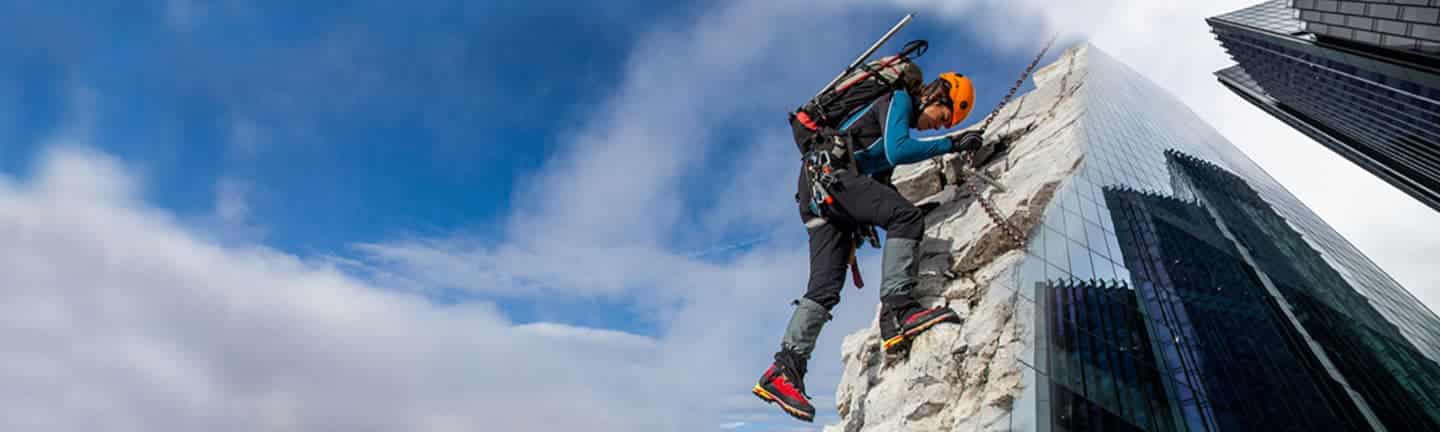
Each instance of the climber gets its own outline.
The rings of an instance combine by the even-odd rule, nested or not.
[[[913,79],[884,94],[833,128],[815,125],[804,115],[791,115],[791,124],[804,157],[797,199],[809,238],[810,272],[806,294],[792,303],[796,305],[773,362],[751,391],[762,399],[779,404],[784,411],[803,421],[813,421],[814,411],[802,382],[812,350],[824,324],[831,318],[830,311],[839,303],[846,272],[865,227],[878,226],[886,232],[882,255],[881,312],[879,323],[885,353],[896,353],[915,337],[938,323],[959,320],[955,312],[947,307],[924,308],[910,292],[917,283],[917,251],[924,229],[924,212],[901,196],[889,179],[895,167],[954,152],[972,151],[981,147],[983,131],[970,131],[951,137],[922,138],[911,135],[911,129],[928,130],[953,128],[966,118],[974,105],[974,90],[968,78],[949,71],[923,87],[916,71]]]

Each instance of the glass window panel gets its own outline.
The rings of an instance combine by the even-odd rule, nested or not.
[[[1113,280],[1117,277],[1114,272],[1114,264],[1103,256],[1097,253],[1093,253],[1091,257],[1096,278],[1102,280]]]
[[[1025,258],[1017,274],[1020,294],[1034,300],[1038,294],[1035,290],[1035,283],[1046,283],[1045,264],[1043,260],[1037,257],[1029,256]]]
[[[1031,238],[1027,241],[1026,250],[1031,255],[1043,258],[1045,255],[1045,243],[1046,231],[1044,231],[1043,226],[1033,230],[1031,234]]]
[[[1086,222],[1085,229],[1087,241],[1087,245],[1096,252],[1108,257],[1111,256],[1111,252],[1109,252],[1108,247],[1109,242],[1105,238],[1110,235],[1105,233],[1101,227],[1095,224]]]
[[[1048,418],[1036,416],[1041,412],[1032,408],[1042,404],[1049,404],[1049,399],[1040,400],[1038,390],[1042,386],[1048,387],[1048,380],[1042,376],[1037,379],[1038,371],[1026,366],[1022,371],[1022,394],[1014,401],[1012,414],[1009,420],[1009,430],[1015,432],[1037,432],[1048,428],[1041,429],[1039,421],[1048,421]]]
[[[1106,247],[1111,257],[1116,259],[1118,261],[1123,261],[1124,257],[1123,250],[1120,246],[1118,240],[1118,235],[1111,234],[1105,236]]]
[[[1060,280],[1067,279],[1071,277],[1067,269],[1059,267],[1047,261],[1046,270],[1046,277],[1050,280]]]
[[[1076,177],[1076,183],[1077,191],[1082,199],[1087,199],[1094,200],[1095,197],[1094,192],[1095,187],[1093,183],[1082,177]]]
[[[1045,211],[1045,216],[1043,224],[1062,233],[1063,233],[1065,229],[1064,212],[1062,206],[1057,202],[1052,202]]]
[[[1104,230],[1111,232],[1115,231],[1114,223],[1111,219],[1110,210],[1106,207],[1096,207],[1099,213],[1098,220]]]
[[[1092,205],[1087,208],[1087,219],[1098,224],[1102,224],[1103,227],[1104,218],[1109,217],[1103,210],[1106,204],[1102,194],[1099,200],[1092,203]]]
[[[1086,234],[1084,220],[1076,213],[1066,210],[1065,213],[1065,234],[1072,240],[1083,243],[1088,241]]]
[[[1050,264],[1054,265],[1067,272],[1069,271],[1069,256],[1068,247],[1069,241],[1060,233],[1047,226],[1043,229],[1046,231],[1045,236],[1046,249],[1045,258]]]
[[[1077,212],[1081,211],[1079,194],[1078,193],[1078,188],[1076,184],[1072,182],[1067,185],[1062,193],[1062,196],[1064,200],[1066,209]]]
[[[1082,221],[1089,221],[1094,223],[1098,223],[1097,216],[1097,212],[1095,209],[1095,204],[1093,201],[1081,199],[1081,207],[1078,211]]]
[[[1093,279],[1095,275],[1090,259],[1091,251],[1081,243],[1070,241],[1068,247],[1070,264],[1070,270],[1073,276],[1084,280]]]

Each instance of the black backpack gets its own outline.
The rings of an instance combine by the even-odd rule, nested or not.
[[[802,154],[808,152],[818,135],[836,131],[844,121],[871,104],[876,100],[897,90],[912,90],[920,88],[923,79],[920,68],[911,60],[910,55],[922,55],[928,46],[927,41],[917,40],[907,44],[899,54],[886,57],[858,66],[834,86],[822,92],[790,115],[791,123],[797,147]]]

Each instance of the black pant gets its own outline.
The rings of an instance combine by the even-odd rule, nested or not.
[[[839,303],[853,244],[855,227],[862,225],[874,225],[884,229],[887,237],[920,240],[924,231],[924,216],[922,211],[907,200],[896,190],[867,176],[862,176],[848,170],[837,174],[838,182],[828,190],[834,198],[833,211],[826,213],[828,223],[808,230],[810,255],[810,277],[805,297],[823,306],[828,310]],[[811,217],[802,212],[802,219]],[[803,188],[809,184],[802,179]]]

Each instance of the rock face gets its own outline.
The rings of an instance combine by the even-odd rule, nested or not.
[[[844,338],[842,353],[844,373],[835,398],[841,422],[824,428],[827,432],[890,431],[1008,430],[1011,408],[1024,389],[1020,357],[1034,335],[1021,302],[1016,302],[1018,269],[1028,256],[1024,248],[1010,240],[996,225],[961,181],[958,157],[948,156],[897,168],[893,181],[907,198],[923,206],[934,206],[927,218],[926,239],[922,242],[921,281],[916,291],[923,304],[948,304],[963,318],[960,324],[942,324],[915,339],[907,356],[888,358],[879,352],[880,338],[875,323]],[[1082,47],[1070,50],[1034,75],[1037,89],[1014,100],[1001,112],[985,135],[987,144],[997,144],[1002,151],[980,169],[1006,185],[1004,193],[976,182],[979,193],[989,197],[1010,223],[1027,233],[1038,224],[1056,189],[1080,166],[1082,153],[1078,145],[1080,109],[1074,95],[1083,83],[1083,68],[1076,65]]]

